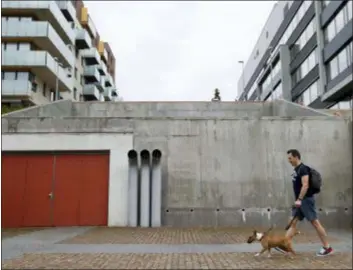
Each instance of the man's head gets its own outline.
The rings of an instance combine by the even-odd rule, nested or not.
[[[295,167],[299,165],[301,161],[301,155],[299,151],[295,149],[291,149],[287,151],[288,159],[289,163],[293,166]]]

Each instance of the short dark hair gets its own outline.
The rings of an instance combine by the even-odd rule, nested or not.
[[[296,149],[291,149],[287,151],[287,154],[291,154],[293,157],[297,157],[300,161],[301,157],[301,155],[299,151]]]

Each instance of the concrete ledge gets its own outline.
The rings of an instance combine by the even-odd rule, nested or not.
[[[289,207],[287,208],[245,208],[241,209],[237,208],[218,209],[196,208],[191,208],[187,209],[183,208],[171,208],[165,209],[162,213],[162,217],[163,225],[168,226],[177,227],[222,226],[226,227],[230,226],[239,227],[268,227],[272,225],[276,227],[285,227],[288,223],[291,216],[291,211]],[[328,228],[342,229],[345,228],[351,228],[352,224],[352,206],[348,206],[345,208],[322,208],[318,207],[318,213],[320,221]],[[306,223],[310,226],[309,222],[303,222]]]

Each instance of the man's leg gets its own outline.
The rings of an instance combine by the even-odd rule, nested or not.
[[[324,228],[318,219],[315,205],[315,201],[314,197],[309,197],[311,198],[306,198],[302,201],[302,205],[301,209],[306,219],[312,224],[316,231],[321,241],[323,246],[317,254],[319,256],[325,256],[330,254],[334,251],[333,250],[330,246],[327,239],[327,234]]]
[[[302,221],[304,219],[304,215],[303,214],[298,207],[297,209],[293,208],[292,210],[292,216],[289,220],[290,223],[292,219],[293,219],[291,226],[287,231],[286,234],[287,237],[293,237],[296,231],[296,228],[298,221]],[[285,254],[288,252],[278,247],[276,247],[275,250]],[[294,217],[294,219],[292,218]]]

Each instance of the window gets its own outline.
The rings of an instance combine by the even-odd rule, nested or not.
[[[338,71],[338,61],[337,61],[338,59],[336,57],[334,58],[329,62],[329,67],[328,65],[329,73],[328,71],[329,76],[328,76],[330,80],[331,80],[337,76],[339,72]]]
[[[17,80],[23,80],[28,81],[29,77],[29,76],[28,72],[17,72]]]
[[[340,73],[345,70],[348,66],[348,58],[347,51],[348,50],[344,49],[338,54],[338,72]]]
[[[331,80],[335,78],[338,74],[342,72],[346,69],[351,66],[353,61],[352,56],[352,46],[353,42],[352,42],[346,46],[342,51],[330,61],[327,67],[327,71],[329,80]]]
[[[325,41],[327,43],[329,43],[344,27],[352,18],[352,5],[351,1],[347,1],[345,5],[343,7],[337,14],[334,18],[328,25],[324,31]]]
[[[1,79],[4,80],[5,78],[5,72],[3,71],[1,71]]]
[[[50,100],[52,103],[55,99],[55,94],[54,90],[51,89],[50,92]]]
[[[317,50],[319,49],[315,48],[317,49],[313,50],[310,54],[302,63],[292,75],[292,80],[294,86],[297,83],[307,75],[310,71],[312,69],[316,66],[317,62]]]
[[[16,72],[5,72],[4,77],[5,80],[16,80]]]
[[[28,78],[30,82],[34,82],[35,80],[35,75],[31,72],[30,71],[28,75],[30,76]]]
[[[78,71],[78,70],[75,66],[75,71],[74,76],[77,80],[78,73],[77,75]]]
[[[18,43],[18,50],[25,51],[25,50],[27,51],[31,50],[31,44],[29,43]]]
[[[303,104],[303,105],[307,106],[313,102],[317,99],[319,95],[318,86],[318,81],[316,81],[310,85],[302,94],[302,98],[300,100]]]
[[[30,89],[34,92],[37,92],[37,88],[38,86],[36,82],[32,82],[31,86],[32,88]]]

